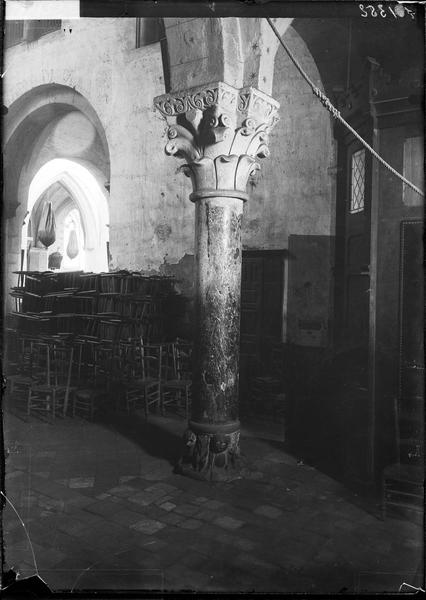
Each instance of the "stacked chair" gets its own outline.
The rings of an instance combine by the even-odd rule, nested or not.
[[[190,343],[179,338],[172,342],[146,342],[140,337],[124,339],[114,337],[102,338],[85,333],[76,335],[64,334],[41,334],[37,336],[11,330],[9,336],[7,387],[8,396],[14,406],[22,405],[26,417],[36,416],[52,421],[58,417],[72,416],[93,419],[98,411],[107,409],[122,410],[129,414],[140,409],[144,411],[146,419],[153,412],[164,414],[170,410],[188,418],[190,409],[192,379],[191,366],[192,347]]]
[[[92,421],[95,414],[99,409],[104,408],[107,402],[111,383],[112,367],[112,347],[92,340],[84,340],[78,339],[77,346],[79,352],[78,357],[74,364],[74,380],[76,384],[72,402],[72,414],[74,418],[77,414],[87,416]]]
[[[167,407],[173,406],[178,409],[184,404],[185,418],[189,417],[192,381],[192,344],[184,340],[177,338],[175,342],[169,345],[167,349],[165,367],[161,384],[161,409],[163,416]]]
[[[15,397],[16,402],[27,402],[28,394],[30,387],[35,384],[45,382],[47,376],[49,365],[49,347],[47,343],[31,336],[26,335],[19,338],[15,333],[13,352],[13,359],[8,363],[9,370],[13,371],[11,374],[7,373],[7,384],[11,394]]]
[[[152,344],[145,344],[141,340],[128,344],[127,348],[122,348],[122,352],[120,358],[120,381],[122,386],[125,409],[129,413],[139,408],[143,408],[147,418],[152,406],[158,411],[161,403],[161,387],[162,365],[164,348],[162,343]]]
[[[39,371],[39,379],[31,383],[28,388],[27,417],[35,413],[44,414],[51,420],[55,419],[58,415],[64,417],[66,416],[70,396],[75,390],[71,385],[72,368],[74,347],[59,339],[49,339],[43,342],[34,343],[33,351],[39,358],[45,356],[46,360],[43,371]]]

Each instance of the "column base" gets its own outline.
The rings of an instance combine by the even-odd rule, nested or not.
[[[228,481],[240,478],[241,464],[239,442],[240,433],[238,421],[212,425],[190,421],[183,437],[183,449],[175,468],[175,472],[198,480],[217,481]]]

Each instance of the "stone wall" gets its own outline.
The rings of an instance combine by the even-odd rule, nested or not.
[[[135,19],[85,19],[63,22],[63,28],[32,43],[15,46],[6,52],[4,87],[4,102],[8,107],[39,86],[62,85],[81,94],[93,108],[99,120],[107,141],[107,152],[102,153],[99,141],[92,147],[89,159],[105,174],[109,168],[110,194],[109,200],[111,268],[163,272],[176,275],[181,293],[190,297],[193,291],[192,266],[194,239],[194,207],[188,199],[191,188],[189,180],[179,171],[180,161],[165,156],[166,122],[153,108],[153,98],[165,92],[164,87],[160,43],[135,49]],[[329,117],[280,49],[277,54],[272,95],[281,103],[281,120],[271,136],[271,158],[263,161],[260,178],[250,187],[251,199],[246,203],[243,230],[243,244],[246,249],[287,249],[289,234],[329,236],[334,226],[334,197],[333,180],[329,170],[335,164]],[[241,75],[229,63],[231,39],[241,28],[237,22],[223,24],[223,46],[219,62],[212,61],[215,51],[208,40],[218,42],[217,22],[232,20],[198,19],[187,22],[181,19],[166,19],[169,40],[184,33],[181,52],[170,57],[171,80],[175,87],[178,81],[193,85],[201,78],[215,82],[221,73],[209,71],[211,65],[228,61],[223,68],[236,86]],[[62,120],[53,133],[43,134],[47,145],[43,149],[38,138],[38,165],[53,152],[68,156],[69,148],[53,143],[66,132],[71,149],[90,133],[89,129],[76,126],[71,133]],[[318,81],[318,71],[301,38],[289,27],[285,38],[311,76]],[[7,224],[9,239],[20,233],[19,228],[26,210],[25,197],[30,178],[24,164],[25,185],[20,187],[20,205],[15,218]],[[195,49],[200,57],[208,55],[210,61],[204,61],[207,71],[193,78]],[[247,59],[248,51],[241,52],[241,41],[235,40],[235,54],[238,64]],[[16,269],[18,253],[9,261],[8,270]],[[67,115],[65,121],[73,121],[78,117]]]

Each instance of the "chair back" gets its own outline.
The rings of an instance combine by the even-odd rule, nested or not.
[[[163,352],[163,348],[162,344],[140,344],[140,363],[141,369],[140,373],[142,379],[151,379],[160,382],[161,380],[162,366]]]
[[[164,371],[165,373],[165,379],[184,380],[192,380],[192,343],[188,341],[177,338],[175,341],[167,346],[166,363]]]
[[[137,339],[130,339],[128,340],[120,340],[115,348],[113,370],[115,380],[120,381],[128,381],[138,376],[141,376],[141,370],[142,368],[140,356],[140,347],[141,341]]]
[[[49,374],[48,372],[49,385],[53,387],[69,387],[70,385],[72,371],[74,350],[73,346],[64,345],[59,343],[50,345],[49,360]]]
[[[51,356],[49,343],[41,340],[27,339],[24,345],[24,355],[23,360],[26,373],[33,379],[37,380],[41,383],[49,384],[51,376]]]

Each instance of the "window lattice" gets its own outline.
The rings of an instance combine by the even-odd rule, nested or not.
[[[362,149],[352,154],[351,177],[351,189],[350,212],[354,213],[362,211],[364,208],[365,182],[365,150]]]

